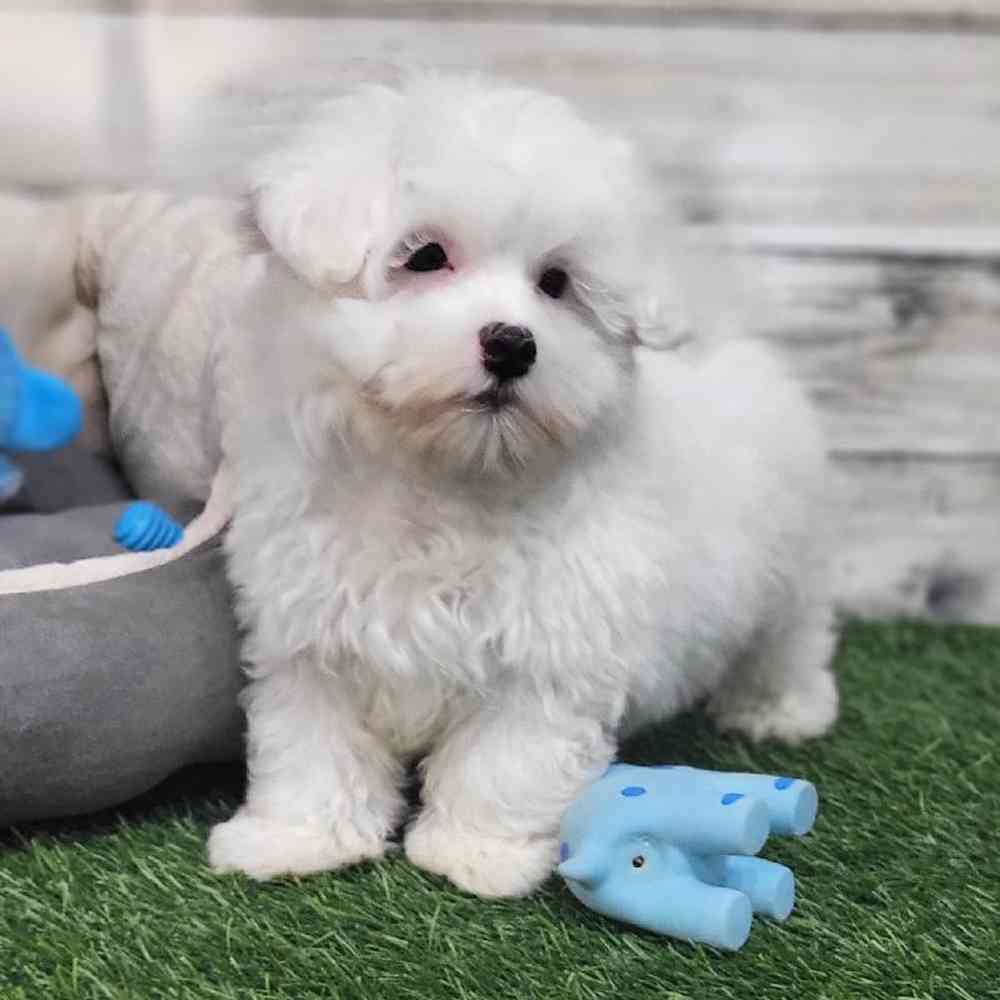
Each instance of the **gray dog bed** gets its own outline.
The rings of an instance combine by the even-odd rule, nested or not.
[[[81,450],[18,462],[27,466],[26,489],[0,512],[0,762],[0,826],[93,811],[118,804],[146,791],[184,765],[240,758],[242,721],[236,698],[241,685],[237,637],[220,544],[224,518],[212,501],[193,521],[191,510],[173,512],[188,524],[183,542],[175,549],[153,554],[127,554],[112,541],[113,524],[131,496],[127,487],[109,464]]]

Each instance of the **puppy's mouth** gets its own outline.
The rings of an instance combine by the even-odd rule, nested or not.
[[[487,410],[498,411],[503,409],[512,404],[517,398],[516,392],[512,384],[508,382],[498,382],[489,388],[472,397],[472,401]]]
[[[362,386],[362,399],[392,427],[396,439],[411,449],[445,465],[483,475],[517,476],[541,456],[568,451],[576,435],[576,427],[565,414],[541,407],[513,381],[493,380],[483,388],[468,393],[419,391],[387,398],[383,372]]]

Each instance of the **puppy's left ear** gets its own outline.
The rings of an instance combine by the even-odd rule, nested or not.
[[[650,170],[649,164],[639,156],[633,143],[623,137],[613,137],[607,146],[608,174],[614,177],[619,191],[619,201],[624,205],[626,219],[643,221],[640,232],[632,231],[628,242],[634,251],[626,260],[627,279],[621,283],[623,311],[628,338],[632,343],[655,349],[668,350],[692,340],[696,326],[684,271],[684,252],[673,209]]]
[[[634,342],[653,349],[668,350],[689,342],[695,335],[695,322],[678,295],[663,286],[659,289],[635,295],[631,304],[629,331]]]
[[[312,286],[321,290],[331,290],[351,283],[360,273],[377,234],[382,230],[387,206],[389,183],[386,169],[372,160],[356,155],[348,148],[304,161],[297,157],[274,161],[267,165],[252,194],[252,212],[255,223],[269,246]]]

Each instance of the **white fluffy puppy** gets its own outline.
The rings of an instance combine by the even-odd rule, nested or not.
[[[705,354],[650,349],[643,312],[651,287],[643,236],[646,193],[628,147],[586,124],[560,99],[468,78],[421,76],[396,88],[374,87],[331,103],[260,175],[251,210],[270,251],[262,256],[241,345],[258,380],[229,438],[238,492],[228,549],[246,630],[249,785],[245,806],[210,834],[210,862],[260,878],[325,870],[381,855],[404,816],[404,767],[421,755],[422,806],[404,835],[411,861],[481,895],[525,894],[551,872],[560,815],[581,789],[608,766],[623,728],[671,715],[705,695],[720,726],[790,741],[823,733],[835,719],[838,698],[828,666],[833,644],[826,566],[816,544],[825,459],[817,425],[802,395],[762,346],[736,342]]]

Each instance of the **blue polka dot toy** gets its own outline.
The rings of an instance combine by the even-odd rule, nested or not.
[[[802,836],[812,828],[819,805],[815,786],[804,780],[773,776],[710,771],[683,766],[644,767],[616,763],[576,799],[561,821],[559,873],[575,896],[587,906],[606,915],[661,934],[707,944],[726,950],[739,950],[748,937],[754,912],[784,922],[795,904],[794,874],[785,866],[756,857],[771,834]]]

